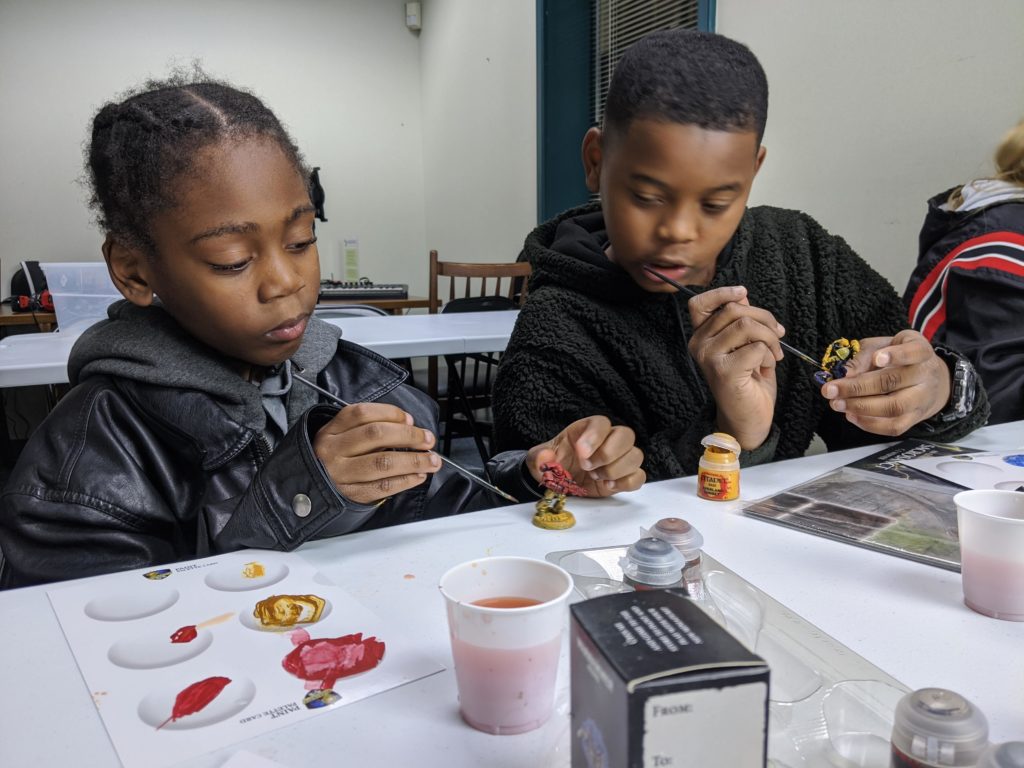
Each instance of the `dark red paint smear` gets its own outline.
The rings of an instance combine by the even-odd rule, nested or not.
[[[231,681],[228,677],[214,676],[192,684],[177,694],[171,716],[157,727],[157,731],[168,723],[200,711],[213,701]]]
[[[385,651],[385,644],[374,637],[363,639],[361,632],[334,638],[310,639],[304,630],[292,633],[296,646],[282,661],[283,669],[301,679],[318,683],[321,689],[331,689],[339,678],[350,676],[372,669],[380,663]]]
[[[172,643],[186,643],[190,642],[196,638],[198,634],[196,625],[188,625],[180,628],[171,635],[170,639]]]

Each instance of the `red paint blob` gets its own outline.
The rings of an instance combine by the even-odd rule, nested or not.
[[[172,643],[186,643],[190,642],[196,638],[198,634],[196,625],[188,625],[180,628],[171,635],[170,639]]]
[[[308,681],[320,689],[331,689],[339,678],[350,676],[372,669],[380,663],[385,651],[385,644],[374,637],[363,639],[361,632],[334,638],[310,639],[307,632],[301,630],[292,633],[292,639],[296,646],[282,661],[283,668],[300,679]]]
[[[177,694],[171,716],[157,727],[157,731],[169,722],[177,720],[185,716],[197,713],[203,709],[215,699],[231,681],[228,677],[214,676],[192,684]]]

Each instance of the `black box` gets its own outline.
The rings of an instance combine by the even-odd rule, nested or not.
[[[572,761],[573,768],[748,768],[766,765],[769,686],[769,667],[690,600],[682,589],[658,589],[610,595],[571,605],[571,651]]]

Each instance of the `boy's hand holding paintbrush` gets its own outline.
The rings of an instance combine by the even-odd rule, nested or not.
[[[759,447],[769,435],[773,420],[777,390],[775,366],[784,356],[779,341],[785,330],[768,311],[749,305],[745,287],[729,286],[710,290],[693,296],[687,304],[694,332],[689,342],[689,352],[701,370],[717,406],[717,428],[735,437],[745,451]]]
[[[770,432],[776,397],[775,364],[783,358],[783,349],[818,367],[818,362],[782,341],[785,331],[770,312],[749,306],[744,286],[723,287],[697,294],[648,268],[648,272],[673,285],[690,297],[688,307],[694,330],[689,349],[707,381],[717,405],[719,428],[732,434],[746,451],[760,446]],[[896,437],[944,409],[951,398],[950,371],[924,336],[915,331],[905,330],[892,337],[876,337],[859,340],[861,351],[846,367],[846,376],[823,384],[820,390],[832,409],[845,415],[849,422],[870,433]]]

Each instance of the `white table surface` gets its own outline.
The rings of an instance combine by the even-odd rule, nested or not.
[[[369,317],[338,317],[325,320],[342,328],[344,338],[367,347],[388,358],[401,358],[470,352],[502,351],[505,347],[515,324],[518,311],[430,314]],[[67,363],[71,349],[79,333],[57,332],[56,333],[15,335],[0,340],[0,387],[60,384],[68,382]]]
[[[501,351],[506,347],[518,315],[518,310],[505,311],[365,317],[338,317],[325,320],[340,327],[344,338],[364,346],[390,358],[400,358],[471,352]]]
[[[437,580],[449,566],[472,558],[508,554],[542,557],[551,551],[625,544],[639,537],[639,529],[666,515],[684,516],[703,532],[707,553],[911,688],[945,686],[970,698],[987,714],[993,741],[1024,739],[1024,624],[982,617],[963,606],[959,574],[800,532],[739,514],[740,502],[709,502],[696,497],[696,477],[650,484],[638,492],[607,500],[572,500],[578,523],[569,531],[544,531],[531,526],[532,505],[519,505],[313,542],[299,552],[371,609],[399,616],[429,655],[450,666],[449,640]],[[449,670],[199,758],[187,765],[214,768],[242,749],[294,768],[314,765],[467,768],[551,768],[568,766],[567,666],[564,657],[560,672],[560,709],[543,728],[517,736],[488,736],[465,726],[457,713],[455,679]],[[117,766],[117,759],[47,599],[45,586],[0,593],[4,630],[0,635],[0,766]],[[763,497],[872,452],[874,446],[742,470],[742,499]],[[986,451],[1024,447],[1024,422],[981,429],[963,442]]]
[[[0,387],[9,387],[68,383],[67,363],[72,347],[80,334],[74,333],[55,332],[47,333],[21,334],[4,338],[0,342]]]

